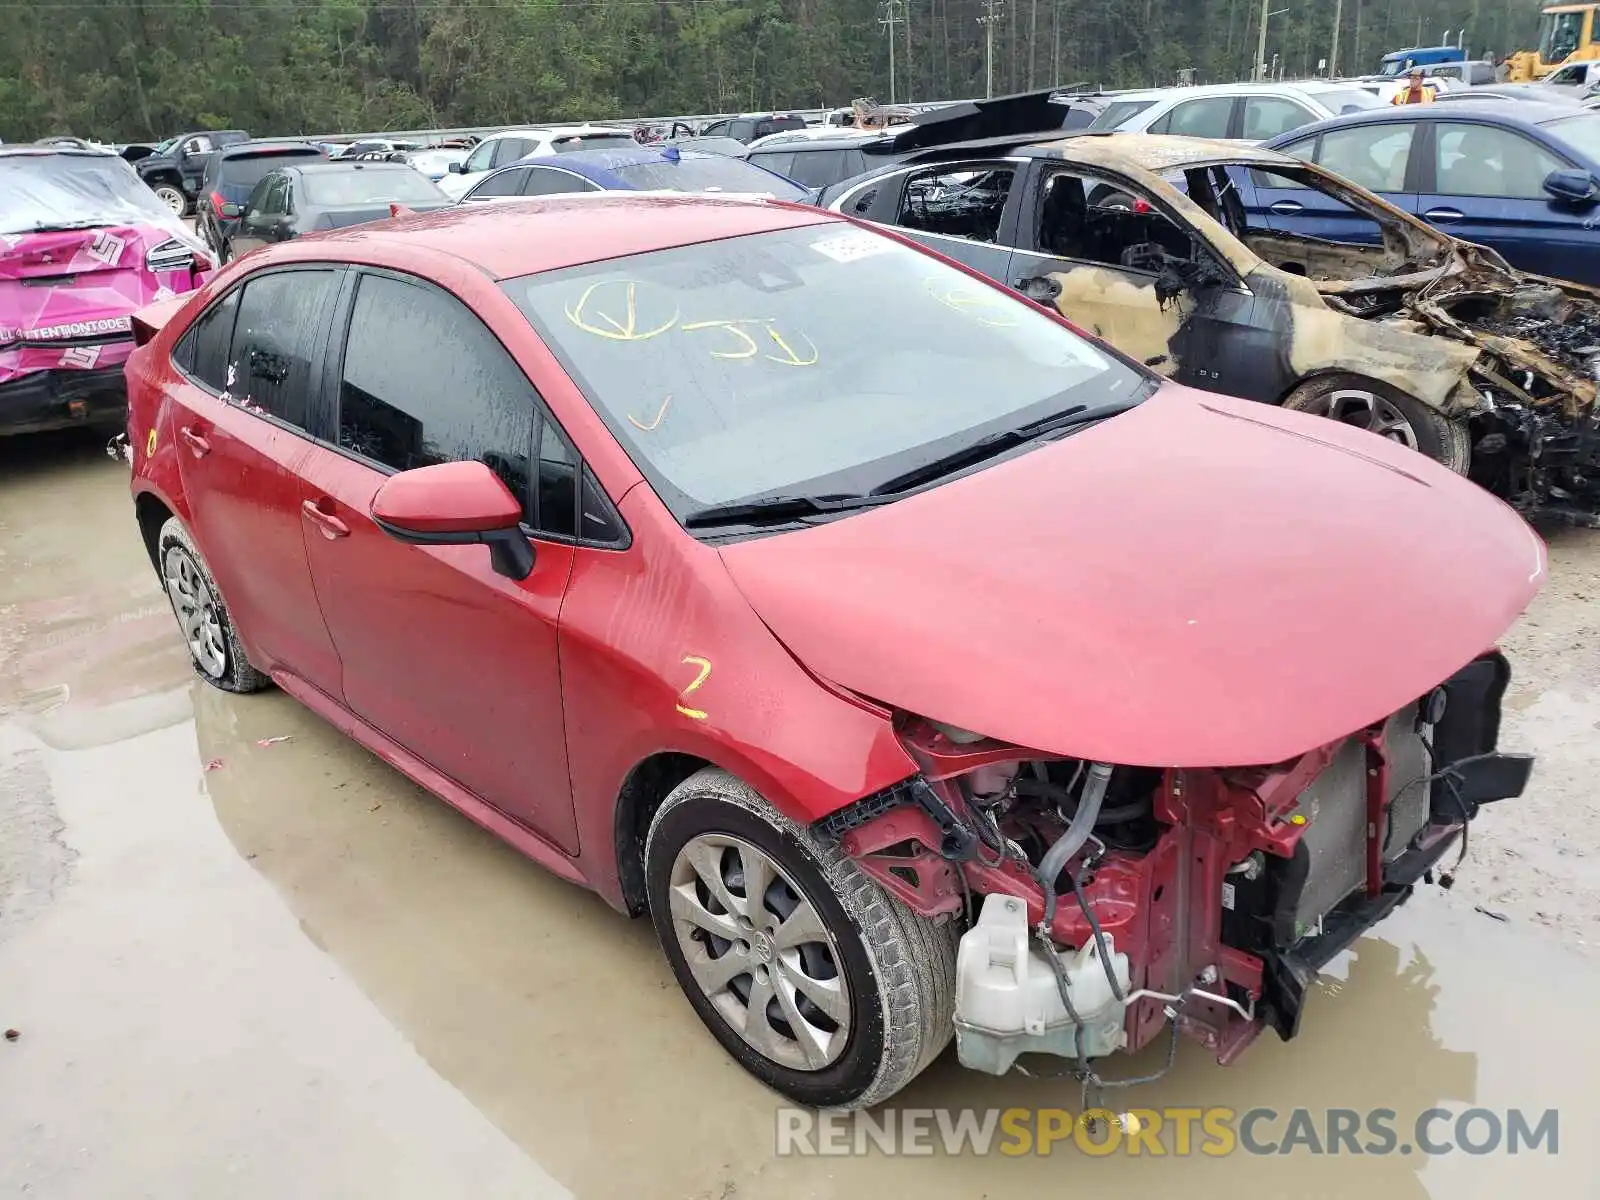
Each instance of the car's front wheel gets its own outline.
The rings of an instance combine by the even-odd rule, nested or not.
[[[271,684],[270,678],[253,666],[249,661],[215,581],[181,519],[172,516],[161,528],[157,542],[157,566],[198,676],[221,690],[239,693],[255,692]]]
[[[1413,397],[1379,383],[1352,376],[1333,375],[1311,379],[1297,386],[1284,401],[1285,408],[1316,414],[1369,431],[1423,453],[1453,471],[1465,475],[1470,465],[1470,438],[1465,422],[1453,421]]]
[[[676,977],[702,1020],[729,1053],[757,1078],[799,1103],[823,1107],[861,1107],[880,1102],[905,1086],[941,1052],[952,1035],[957,928],[921,917],[890,898],[835,846],[788,819],[746,784],[724,771],[706,768],[676,788],[653,817],[646,844],[646,882],[653,922]]]
[[[187,207],[187,200],[183,192],[178,188],[170,184],[163,184],[157,186],[153,189],[157,199],[175,214],[181,217],[185,214]]]

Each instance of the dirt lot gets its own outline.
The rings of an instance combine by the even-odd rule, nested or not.
[[[1508,642],[1518,674],[1502,743],[1541,755],[1530,796],[1485,813],[1454,891],[1426,891],[1331,968],[1294,1043],[1267,1038],[1226,1071],[1186,1044],[1173,1073],[1129,1101],[1142,1106],[1395,1109],[1403,1122],[1429,1107],[1560,1110],[1560,1154],[1089,1158],[1065,1148],[1052,1156],[783,1158],[773,1155],[776,1100],[723,1056],[680,997],[649,929],[532,866],[275,691],[240,699],[198,685],[133,528],[125,469],[82,438],[0,446],[0,1023],[21,1035],[0,1045],[0,1194],[36,1197],[511,1197],[640,1195],[682,1197],[1043,1196],[1078,1187],[1102,1196],[1502,1197],[1595,1195],[1600,1087],[1581,1064],[1600,1061],[1592,998],[1600,984],[1600,807],[1591,785],[1600,764],[1600,533],[1554,534],[1551,583]],[[1077,1088],[1056,1080],[965,1073],[949,1054],[898,1099],[903,1108],[1077,1105]],[[1114,1069],[1153,1070],[1160,1050]],[[1404,597],[1376,597],[1368,621]]]

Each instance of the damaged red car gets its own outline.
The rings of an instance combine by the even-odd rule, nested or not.
[[[1044,309],[902,239],[822,212],[767,202],[615,196],[520,202],[415,216],[270,248],[226,267],[199,295],[144,311],[128,370],[136,519],[202,679],[237,693],[274,683],[540,864],[653,921],[676,976],[707,1029],[754,1075],[803,1104],[867,1106],[900,1090],[955,1038],[963,1064],[1000,1074],[1022,1053],[1056,1054],[1088,1082],[1115,1082],[1114,1054],[1188,1034],[1228,1062],[1265,1028],[1293,1037],[1316,969],[1453,859],[1481,804],[1521,794],[1531,761],[1496,750],[1507,664],[1494,645],[1544,579],[1544,548],[1513,511],[1440,465],[1364,431],[1167,383]]]

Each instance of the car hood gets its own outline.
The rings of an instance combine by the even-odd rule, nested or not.
[[[1132,765],[1202,767],[1280,762],[1362,728],[1410,702],[1492,645],[1535,595],[1545,575],[1544,546],[1521,519],[1497,499],[1416,453],[1336,422],[1166,385],[1141,406],[1088,429],[904,500],[807,529],[726,545],[719,553],[746,599],[793,655],[819,676],[885,704],[1038,751]]]

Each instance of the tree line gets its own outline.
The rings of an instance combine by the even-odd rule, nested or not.
[[[1270,9],[1266,52],[1287,77],[1314,75],[1333,47],[1336,0],[1076,0],[0,0],[0,137],[9,142],[66,133],[119,141],[153,139],[191,128],[245,128],[257,134],[309,134],[840,105],[865,94],[889,100],[892,37],[894,98],[904,101],[982,96],[989,64],[995,94],[1082,82],[1107,88],[1171,84],[1188,71],[1196,83],[1249,77],[1263,8]],[[1338,0],[1338,70],[1373,71],[1381,54],[1462,29],[1473,57],[1532,46],[1540,6],[1537,0]]]

